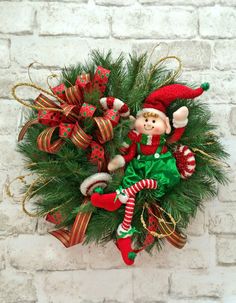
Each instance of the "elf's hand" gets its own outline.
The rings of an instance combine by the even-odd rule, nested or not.
[[[173,113],[173,126],[176,128],[181,128],[186,126],[188,122],[188,117],[189,111],[187,107],[185,106],[183,106],[178,109],[178,110]]]
[[[125,166],[125,162],[124,158],[120,155],[116,155],[109,163],[108,166],[108,170],[112,172],[112,171],[116,171],[115,170],[124,166]]]

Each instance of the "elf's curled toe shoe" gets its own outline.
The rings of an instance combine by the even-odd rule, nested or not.
[[[116,245],[120,251],[124,262],[127,265],[133,265],[134,263],[135,258],[137,254],[136,254],[132,248],[132,240],[130,235],[129,237],[125,238],[119,238],[116,243]]]
[[[133,265],[134,263],[134,261],[137,255],[135,251],[135,250],[132,249],[132,237],[133,233],[137,232],[135,228],[131,228],[128,230],[127,231],[123,229],[122,225],[119,225],[117,232],[117,236],[118,238],[116,242],[116,245],[119,250],[120,250],[123,260],[126,265]]]

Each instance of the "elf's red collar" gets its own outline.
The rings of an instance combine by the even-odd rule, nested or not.
[[[129,138],[134,142],[138,143],[138,142],[144,145],[159,145],[160,141],[161,135],[151,135],[141,134],[139,133],[135,130],[134,130],[129,133]]]

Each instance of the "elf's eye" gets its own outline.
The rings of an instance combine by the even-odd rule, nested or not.
[[[155,123],[157,121],[153,120],[152,123]]]
[[[148,122],[148,119],[145,119],[145,122]]]

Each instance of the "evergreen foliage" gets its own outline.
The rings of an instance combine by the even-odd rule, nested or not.
[[[86,206],[81,205],[84,199],[79,189],[81,183],[84,179],[97,171],[97,167],[86,160],[90,150],[78,149],[68,140],[57,154],[53,155],[39,151],[36,144],[37,136],[46,127],[42,125],[36,125],[29,129],[23,142],[19,144],[19,150],[24,156],[31,171],[42,177],[40,181],[36,183],[33,189],[39,198],[35,208],[44,214],[55,208],[59,210],[65,220],[60,226],[72,226],[78,211],[92,211],[92,216],[86,232],[86,242],[94,241],[98,243],[105,242],[116,238],[116,229],[123,219],[124,215],[124,206],[114,212],[109,212],[93,207],[89,202]],[[153,203],[158,203],[178,221],[177,226],[178,230],[183,231],[187,226],[191,217],[195,216],[198,209],[202,207],[202,202],[206,199],[213,197],[216,193],[216,181],[224,184],[227,180],[224,169],[220,162],[228,157],[216,133],[216,126],[211,123],[211,114],[207,105],[198,100],[177,100],[168,109],[168,116],[172,119],[172,113],[184,104],[190,109],[189,122],[185,132],[179,143],[187,145],[192,149],[196,148],[196,172],[187,180],[181,180],[179,185],[170,192],[165,194],[159,201],[155,201],[151,190],[145,190],[137,194],[134,218],[132,224],[140,233],[133,235],[139,246],[145,237],[146,233],[141,223],[140,218],[144,202]],[[151,74],[152,65],[147,66],[147,58],[146,54],[139,56],[130,56],[127,61],[122,54],[114,61],[111,51],[105,54],[93,50],[89,61],[85,64],[80,64],[66,68],[62,72],[62,80],[66,86],[74,85],[77,76],[83,72],[93,75],[98,65],[111,70],[105,96],[114,96],[126,102],[134,116],[141,106],[146,96],[156,88],[161,87],[172,72],[163,67],[156,67]],[[130,129],[129,120],[121,119],[119,124],[114,130],[114,139],[105,144],[106,155],[110,158],[119,153],[119,148]],[[113,180],[104,192],[112,192],[120,185],[124,172],[120,170],[112,174]],[[86,101],[97,106],[95,115],[102,115],[102,110],[97,103],[98,97],[95,93],[86,96]],[[92,134],[94,130],[92,119],[87,118],[83,121],[86,133]],[[161,239],[156,239],[155,244],[159,249],[162,244]],[[35,117],[37,113],[31,112],[29,118]],[[173,150],[176,144],[171,144],[168,149]]]

